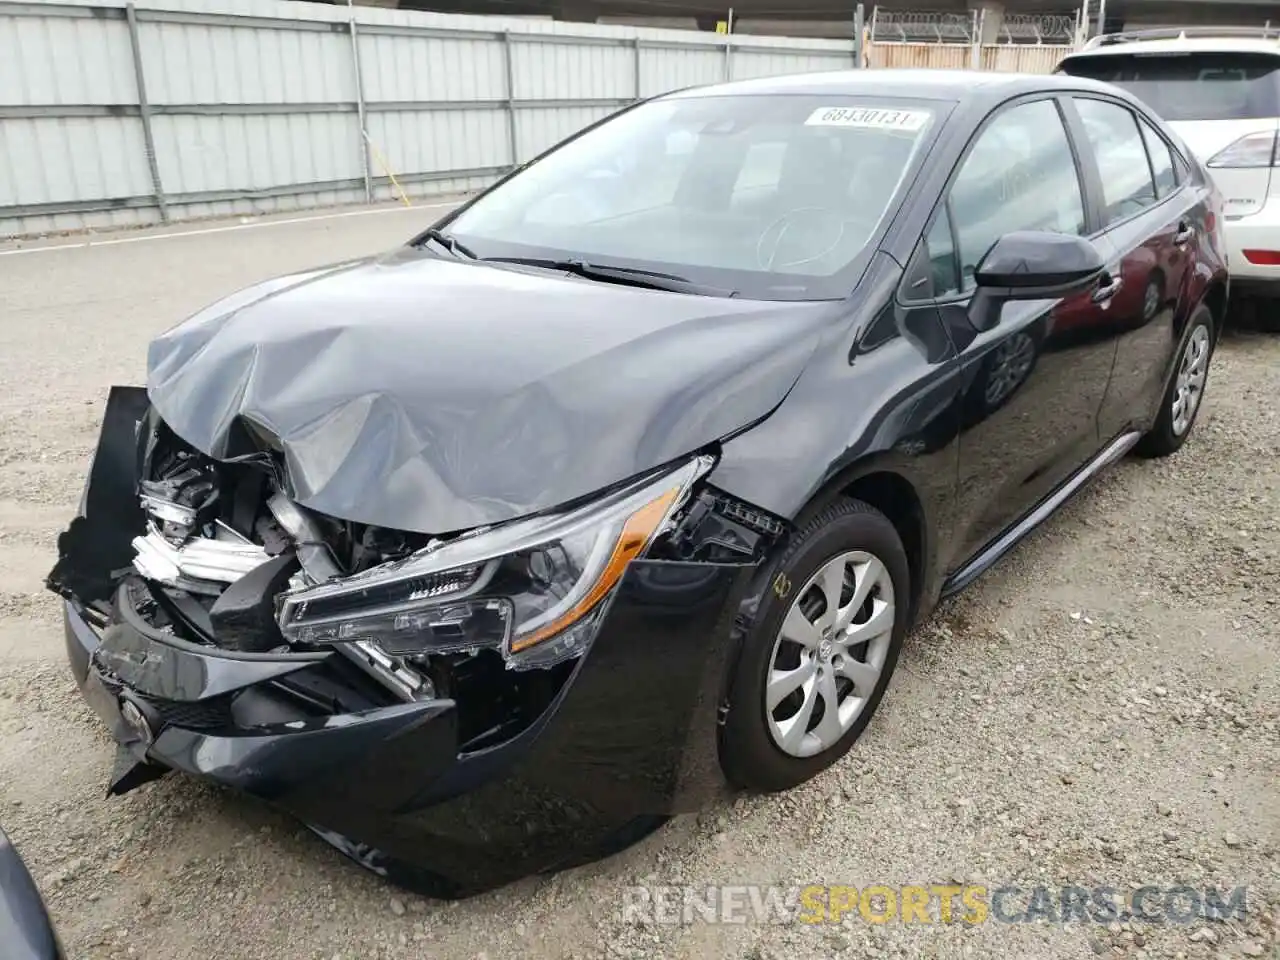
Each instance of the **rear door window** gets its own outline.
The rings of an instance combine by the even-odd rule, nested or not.
[[[1191,53],[1187,54],[1106,54],[1073,57],[1062,64],[1062,73],[1113,83],[1131,92],[1167,121],[1276,118],[1280,115],[1280,56],[1261,53]]]
[[[926,238],[930,267],[929,273],[932,281],[932,292],[934,297],[944,297],[954,295],[960,291],[960,281],[951,221],[946,204],[944,204],[934,222]]]
[[[1102,182],[1104,203],[1104,227],[1132,216],[1155,203],[1157,198],[1146,147],[1133,113],[1127,108],[1113,102],[1077,97],[1074,101],[1085,127],[1087,137],[1096,158]]]

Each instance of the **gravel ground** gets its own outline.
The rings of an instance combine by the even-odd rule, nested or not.
[[[1280,902],[1280,513],[1280,337],[1237,334],[1223,340],[1196,435],[1179,455],[1158,464],[1125,460],[964,595],[946,604],[910,638],[890,693],[862,743],[839,765],[786,797],[754,797],[673,823],[637,847],[602,863],[453,905],[409,897],[354,867],[284,817],[243,799],[174,775],[115,801],[103,797],[114,751],[64,669],[56,600],[41,589],[58,533],[73,511],[109,384],[141,380],[147,339],[208,301],[261,277],[390,246],[428,218],[424,212],[362,216],[0,257],[0,743],[0,821],[27,858],[73,957],[216,958],[529,957],[1085,957],[1280,957],[1276,936]],[[649,925],[620,914],[627,885],[741,883],[924,884],[953,880],[986,884],[1249,886],[1249,918],[1208,925],[1059,924],[903,925]]]

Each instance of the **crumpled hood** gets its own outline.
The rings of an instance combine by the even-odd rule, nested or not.
[[[288,493],[304,505],[329,516],[421,533],[446,533],[526,515],[585,495],[680,457],[766,416],[787,395],[811,353],[820,330],[840,314],[828,303],[776,303],[688,296],[452,261],[406,247],[384,257],[269,281],[212,306],[152,341],[148,358],[149,399],[172,430],[193,446],[219,460],[246,454],[247,425],[283,450]]]

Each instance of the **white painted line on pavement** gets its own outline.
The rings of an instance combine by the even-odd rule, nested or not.
[[[40,253],[61,250],[78,249],[215,234],[227,232],[352,217],[394,213],[418,212],[458,206],[462,201],[416,205],[412,207],[398,207],[340,212],[307,217],[300,217],[215,227],[171,233],[150,234],[143,236],[113,237],[109,239],[7,250],[0,250],[0,256]]]

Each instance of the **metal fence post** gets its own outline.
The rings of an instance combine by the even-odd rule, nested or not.
[[[351,42],[358,129],[360,143],[365,202],[372,203],[373,199],[370,148],[366,124],[366,115],[358,37],[353,8],[349,1],[348,5],[350,16],[347,24]]]
[[[137,92],[139,111],[144,139],[144,146],[149,168],[153,191],[162,222],[168,223],[170,218],[159,171],[152,126],[152,113],[147,95],[135,6],[129,2],[126,6],[126,16],[130,39]]]
[[[975,9],[972,13],[973,21],[973,37],[971,49],[971,68],[975,70],[981,70],[982,41],[986,10],[985,7],[980,10]]]
[[[853,20],[854,40],[853,46],[854,54],[854,68],[862,68],[864,55],[863,37],[864,27],[864,3],[858,2],[855,7]]]
[[[733,70],[732,66],[733,48],[734,9],[729,7],[726,23],[725,44],[725,80],[730,82],[733,78]]]
[[[502,37],[505,67],[505,106],[507,117],[507,122],[511,151],[511,164],[512,170],[520,165],[517,140],[517,124],[515,98],[515,78],[511,36],[509,30],[503,30]]]
[[[639,101],[643,96],[642,73],[642,48],[640,39],[638,36],[633,39],[634,65],[634,82],[635,100]]]

